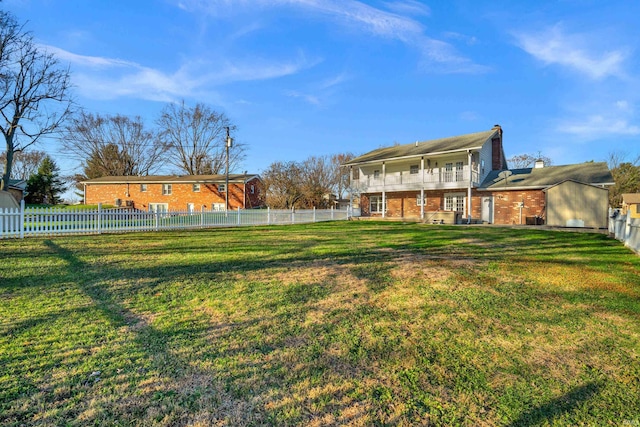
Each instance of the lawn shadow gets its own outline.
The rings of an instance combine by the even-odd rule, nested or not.
[[[521,414],[519,418],[512,422],[508,427],[527,427],[540,424],[546,421],[550,423],[556,418],[571,411],[598,394],[603,384],[596,382],[591,382],[574,388],[567,393],[550,401],[549,402],[533,408]]]

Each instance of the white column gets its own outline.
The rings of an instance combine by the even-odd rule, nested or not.
[[[386,216],[386,193],[383,189],[382,194],[382,218],[385,218]]]
[[[472,201],[472,175],[473,177],[472,170],[472,155],[471,150],[468,150],[468,167],[469,173],[468,196],[468,201],[467,205],[468,205],[467,209],[468,209],[467,215],[468,219],[468,223],[471,223]]]

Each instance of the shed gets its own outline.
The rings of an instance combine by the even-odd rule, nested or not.
[[[6,191],[0,191],[0,209],[4,208],[6,209],[11,208],[11,209],[15,208],[19,208],[19,205],[12,194],[10,192]]]
[[[574,227],[607,228],[608,224],[608,189],[573,180],[566,180],[542,190],[546,192],[546,224],[551,226]]]

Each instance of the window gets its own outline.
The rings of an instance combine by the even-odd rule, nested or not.
[[[463,162],[456,162],[456,167],[455,172],[456,170],[455,178],[456,176],[455,181],[462,181],[463,179]]]
[[[352,174],[353,180],[359,180],[359,172],[360,172],[359,168],[353,168],[352,170]]]
[[[373,177],[374,175],[374,179],[379,179],[380,177],[380,170],[374,170]]]
[[[410,168],[410,173],[411,175],[418,174],[419,172],[419,165],[411,165]]]
[[[165,195],[171,195],[172,193],[172,184],[162,184],[162,194]]]
[[[250,194],[255,194],[255,187],[256,186],[252,185],[250,187]]]
[[[453,180],[453,163],[446,163],[445,166],[444,178],[444,182],[452,182]]]
[[[221,192],[226,192],[226,184],[218,184],[218,191]]]
[[[224,211],[225,209],[225,204],[223,203],[213,203],[212,206],[212,210],[217,211]]]
[[[147,192],[147,184],[140,184],[140,192]]]
[[[483,158],[481,161],[481,174],[484,175],[485,171],[485,161]]]
[[[192,187],[193,188],[193,192],[200,192],[200,184],[198,183],[194,183]]]
[[[164,213],[168,212],[168,204],[164,203],[150,203],[149,206],[149,210],[150,212],[159,213]]]
[[[465,197],[464,193],[448,193],[444,195],[444,211],[454,211],[465,212]]]
[[[381,213],[386,210],[383,204],[382,196],[370,196],[370,212],[373,213]]]
[[[195,207],[194,203],[187,203],[187,210],[189,213],[193,213],[195,211]]]
[[[426,201],[426,197],[424,200],[421,195],[422,194],[417,194],[416,199],[416,206],[422,206],[426,205],[425,203]]]

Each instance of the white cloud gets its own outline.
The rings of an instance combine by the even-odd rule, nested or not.
[[[626,52],[622,49],[611,49],[603,51],[598,51],[593,47],[596,43],[587,36],[572,34],[566,34],[558,24],[551,28],[541,32],[531,33],[518,33],[514,34],[520,47],[528,53],[547,65],[556,64],[575,70],[593,79],[601,79],[608,76],[621,76],[623,72],[623,63],[626,58]]]
[[[592,115],[581,121],[568,121],[560,124],[558,130],[564,133],[571,134],[586,139],[594,139],[605,136],[624,136],[640,135],[640,126],[632,124],[627,118],[608,117],[603,115]]]
[[[428,8],[413,0],[406,0],[401,2],[385,3],[398,13],[384,11],[355,0],[180,0],[178,6],[185,10],[201,13],[203,12],[215,17],[227,16],[259,9],[281,7],[295,7],[310,11],[343,25],[351,30],[357,29],[365,33],[380,37],[398,40],[410,46],[417,47],[429,63],[435,63],[436,67],[426,66],[431,70],[446,72],[462,72],[475,73],[487,71],[487,67],[477,65],[469,59],[462,56],[448,43],[428,37],[422,24],[414,19],[401,14],[420,12],[424,14],[429,12]]]
[[[386,8],[397,13],[405,14],[409,14],[421,16],[429,16],[431,12],[430,8],[426,5],[422,3],[415,0],[405,0],[403,1],[386,2],[382,3],[386,6]]]
[[[157,101],[171,101],[182,98],[199,95],[215,86],[241,81],[266,80],[294,74],[303,69],[316,65],[321,59],[308,60],[303,54],[292,60],[276,62],[258,59],[217,62],[214,68],[211,60],[187,62],[175,71],[170,72],[148,67],[129,61],[103,57],[80,55],[48,45],[47,50],[55,54],[59,58],[73,65],[74,73],[74,82],[82,96],[97,99],[113,99],[124,96]],[[215,72],[208,71],[215,68]]]

